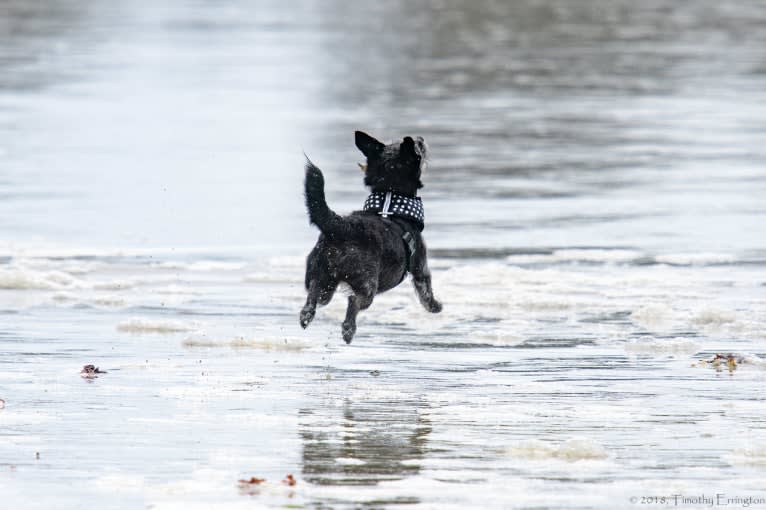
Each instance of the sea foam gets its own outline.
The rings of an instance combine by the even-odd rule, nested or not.
[[[154,320],[134,318],[120,323],[116,326],[118,331],[132,333],[155,333],[168,334],[193,331],[198,329],[195,325],[173,320]]]

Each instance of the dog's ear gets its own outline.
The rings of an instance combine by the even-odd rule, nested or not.
[[[420,153],[416,147],[414,141],[411,137],[407,136],[400,145],[400,155],[415,157],[416,161],[420,161],[422,157]],[[420,172],[419,164],[413,171],[414,171],[417,178],[416,185],[418,189],[424,187],[420,179],[419,180]]]
[[[419,158],[420,157],[415,148],[415,142],[411,137],[407,136],[403,140],[403,141],[400,145],[400,153],[404,155],[410,155],[415,156]]]
[[[361,131],[355,131],[355,144],[364,155],[369,158],[377,156],[382,152],[385,145],[371,136]]]

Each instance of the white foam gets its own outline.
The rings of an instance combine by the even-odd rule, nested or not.
[[[737,259],[736,255],[726,253],[681,253],[677,254],[656,255],[655,260],[660,263],[689,266],[729,263],[735,262]]]
[[[548,459],[558,459],[570,462],[576,462],[582,460],[599,460],[606,459],[608,455],[604,447],[587,439],[571,439],[557,445],[547,443],[537,440],[530,440],[521,442],[506,449],[506,453],[514,457],[539,460]]]
[[[199,261],[188,264],[186,268],[191,271],[207,272],[218,271],[235,271],[244,268],[246,264],[235,262],[213,261]]]
[[[302,274],[298,272],[289,273],[271,272],[255,272],[247,274],[243,278],[243,282],[254,283],[272,283],[281,282],[287,283],[302,282]]]
[[[59,290],[77,288],[82,286],[82,282],[68,274],[60,271],[37,271],[19,267],[13,268],[0,269],[0,289],[11,290]]]
[[[122,332],[137,333],[155,333],[168,334],[193,331],[199,329],[194,325],[172,320],[152,320],[146,319],[135,318],[118,323],[117,330]]]
[[[645,255],[641,252],[633,250],[615,249],[560,249],[548,254],[519,254],[507,256],[505,260],[511,263],[520,264],[562,262],[583,262],[620,263],[628,262],[640,258]]]
[[[69,274],[76,275],[82,275],[94,272],[102,268],[104,264],[100,262],[86,262],[75,260],[64,260],[41,258],[16,258],[13,263],[18,266],[42,271],[49,270],[55,270],[62,271]]]
[[[726,310],[720,310],[709,308],[707,308],[700,311],[695,315],[691,319],[692,324],[699,326],[712,327],[718,327],[735,322],[737,318],[734,313]]]
[[[65,258],[101,256],[117,256],[122,254],[120,251],[111,249],[98,249],[91,247],[79,247],[58,245],[41,241],[34,241],[22,243],[5,241],[7,242],[0,242],[0,255],[18,258]]]
[[[617,249],[613,250],[597,249],[565,249],[554,251],[552,258],[559,261],[576,261],[599,262],[626,262],[639,258],[644,255],[640,252],[632,250],[623,250]]]
[[[762,369],[766,369],[766,359],[760,357],[755,355],[749,354],[741,354],[742,363],[755,367]]]
[[[135,285],[135,281],[125,280],[113,280],[111,281],[106,281],[94,283],[92,286],[93,289],[100,290],[111,290],[116,291],[132,289]]]
[[[184,270],[188,268],[188,263],[181,262],[175,261],[165,261],[163,262],[157,262],[150,264],[150,267],[159,269],[176,270]]]
[[[684,354],[691,355],[701,350],[700,345],[690,340],[682,338],[675,338],[673,339],[667,339],[648,341],[637,341],[625,344],[624,348],[628,353],[643,354],[679,355]]]
[[[227,338],[218,338],[210,337],[204,334],[189,336],[182,343],[184,347],[193,348],[197,347],[204,348],[219,348],[250,349],[270,350],[279,351],[301,351],[314,346],[313,344],[294,337],[276,336],[268,336],[252,338],[239,337]]]
[[[118,296],[101,296],[93,299],[92,303],[97,306],[108,307],[124,307],[126,304],[126,300]]]
[[[173,284],[164,287],[156,288],[151,291],[156,294],[167,295],[198,295],[202,294],[202,292],[191,288]]]
[[[754,445],[746,448],[734,450],[729,454],[723,456],[724,460],[732,464],[757,468],[766,469],[766,446],[762,445]]]
[[[648,329],[653,329],[665,327],[673,320],[673,311],[669,305],[655,303],[651,303],[640,306],[632,312],[630,317],[632,321]]]
[[[559,311],[571,309],[574,306],[572,301],[568,299],[527,299],[523,300],[520,300],[518,304],[522,309],[530,311]]]
[[[474,336],[474,340],[481,342],[486,342],[492,345],[501,346],[509,346],[518,345],[524,342],[526,338],[513,332],[511,328],[498,328],[484,331]]]

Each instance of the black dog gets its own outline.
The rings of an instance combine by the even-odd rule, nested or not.
[[[355,134],[355,144],[367,158],[367,165],[362,167],[365,172],[364,182],[372,191],[365,204],[364,210],[354,212],[347,216],[339,216],[328,207],[324,193],[324,179],[320,170],[308,160],[306,165],[305,195],[310,221],[322,231],[317,243],[308,256],[305,281],[308,297],[300,315],[300,324],[305,329],[314,317],[317,304],[322,305],[329,303],[339,283],[346,282],[351,288],[345,320],[342,325],[342,335],[346,343],[350,343],[356,331],[356,317],[359,311],[368,308],[377,294],[397,286],[410,271],[419,300],[428,312],[437,313],[443,308],[433,295],[425,245],[421,235],[423,228],[423,209],[416,191],[423,186],[420,179],[427,156],[427,146],[422,138],[405,137],[402,142],[386,145],[358,130]]]

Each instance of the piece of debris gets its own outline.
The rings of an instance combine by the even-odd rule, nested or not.
[[[93,379],[98,377],[97,373],[98,374],[103,374],[108,372],[102,370],[94,365],[88,364],[89,365],[84,365],[80,373],[83,378]]]
[[[699,365],[702,366],[710,366],[718,371],[722,370],[724,366],[731,372],[735,371],[739,364],[744,363],[744,358],[735,356],[731,353],[725,354],[716,353],[713,358],[706,360],[700,360]]]
[[[292,474],[287,474],[284,480],[282,480],[282,483],[288,485],[288,486],[292,486],[296,485],[297,481],[295,479]]]
[[[376,377],[380,375],[380,371],[378,370],[372,370],[371,372],[370,370],[370,375]]]
[[[257,485],[261,484],[267,480],[255,477],[252,477],[248,480],[242,479],[238,480],[239,484],[244,485]]]
[[[260,485],[266,481],[266,479],[259,478],[255,477],[251,477],[249,480],[243,479],[238,480],[239,485],[238,485],[240,493],[244,495],[256,496],[256,495],[260,494]]]

